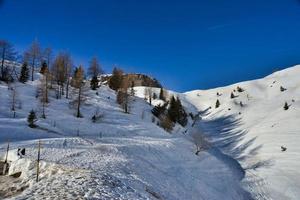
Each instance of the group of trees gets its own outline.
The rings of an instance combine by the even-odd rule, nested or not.
[[[81,117],[80,107],[85,98],[84,95],[84,90],[88,81],[85,80],[84,66],[75,67],[72,58],[68,52],[60,52],[55,56],[54,56],[51,48],[42,48],[37,40],[33,41],[29,48],[25,50],[22,57],[17,55],[18,54],[11,43],[5,40],[0,40],[0,81],[3,81],[10,85],[16,80],[22,83],[26,83],[29,79],[34,82],[35,78],[35,73],[38,72],[42,75],[37,91],[36,96],[39,100],[41,107],[41,117],[46,119],[46,114],[45,109],[49,102],[49,90],[53,90],[57,99],[61,99],[64,95],[66,99],[72,97],[72,103],[76,109],[76,117]],[[97,58],[93,57],[90,62],[87,73],[90,78],[90,88],[95,91],[99,86],[99,77],[103,72],[100,64]],[[11,110],[15,112],[17,95],[16,87],[8,86],[11,90]],[[30,126],[33,127],[34,120],[31,120]],[[22,64],[18,70],[17,66],[21,61]],[[31,110],[30,114],[32,117],[35,111]]]
[[[130,81],[128,76],[124,76],[124,73],[122,69],[115,67],[114,68],[112,72],[112,75],[109,80],[108,83],[109,87],[117,92],[117,103],[120,104],[125,113],[129,113],[129,105],[131,98],[131,96],[134,96],[134,83]],[[129,92],[129,88],[131,88],[130,90]]]
[[[188,121],[188,116],[181,103],[180,99],[173,96],[172,96],[169,101],[168,101],[163,104],[156,105],[152,110],[152,114],[158,118],[160,119],[160,121],[159,125],[163,128],[168,131],[172,130],[172,128],[174,125],[174,123],[178,123],[182,126],[186,126],[186,125]]]
[[[74,66],[72,58],[68,52],[59,52],[55,57],[50,47],[43,49],[37,40],[34,40],[27,50],[23,53],[21,69],[16,70],[13,64],[9,65],[4,62],[9,61],[16,61],[17,57],[17,53],[9,42],[0,39],[0,55],[1,53],[0,79],[9,83],[17,80],[22,83],[26,83],[29,79],[35,81],[35,73],[38,72],[42,75],[39,81],[39,85],[37,89],[36,98],[39,99],[41,111],[41,117],[46,119],[46,108],[49,103],[49,94],[55,94],[56,99],[60,99],[64,97],[71,100],[70,104],[76,111],[75,117],[82,117],[81,106],[86,99],[85,92],[88,87],[84,69],[81,65],[77,67]],[[155,106],[151,112],[160,119],[161,126],[168,130],[172,129],[174,123],[178,123],[184,126],[187,124],[187,115],[181,103],[180,99],[173,96],[167,102],[167,93],[162,87],[158,95],[153,91],[151,86],[145,89],[145,96],[151,106],[152,100],[158,98],[166,102],[162,105]],[[134,87],[134,81],[130,80],[128,76],[125,76],[123,70],[115,67],[108,81],[109,87],[117,92],[117,101],[121,106],[125,113],[130,113],[130,101],[135,94]],[[90,78],[90,89],[95,90],[99,87],[99,75],[104,74],[97,57],[91,59],[87,72],[87,74]],[[30,127],[34,127],[37,116],[34,110],[29,113],[28,120]],[[12,104],[11,109],[14,111],[16,107],[16,88],[12,88]]]

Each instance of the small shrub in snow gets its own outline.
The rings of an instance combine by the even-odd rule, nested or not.
[[[236,97],[232,91],[230,97],[232,99],[237,97],[237,95]]]
[[[244,89],[238,86],[237,87],[237,91],[241,93],[242,92],[244,92]]]
[[[283,106],[284,110],[288,110],[290,106],[290,105],[287,104],[289,103],[285,102],[284,107]]]
[[[98,108],[97,108],[94,114],[91,119],[93,123],[99,122],[104,116],[104,114],[102,113],[100,113],[100,109]]]
[[[281,86],[280,87],[280,91],[283,92],[286,90],[287,90],[287,89]]]
[[[35,123],[37,120],[36,114],[35,114],[34,110],[31,110],[29,114],[27,119],[28,125],[30,128],[36,128],[37,126],[36,127]]]
[[[244,105],[242,101],[240,101],[240,106],[243,107]]]
[[[218,108],[220,105],[220,101],[217,99],[215,106],[215,108]]]
[[[287,150],[287,148],[283,146],[281,146],[281,151],[283,152]]]

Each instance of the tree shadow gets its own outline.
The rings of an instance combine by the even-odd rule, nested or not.
[[[255,144],[257,137],[253,137],[249,139],[244,138],[248,132],[247,130],[242,130],[239,128],[242,124],[241,117],[238,115],[229,115],[225,116],[217,117],[207,120],[203,119],[203,118],[210,113],[205,111],[203,116],[202,114],[202,118],[197,124],[198,127],[212,145],[217,148],[223,153],[235,159],[243,165],[244,170],[251,169],[255,170],[262,167],[268,167],[272,165],[272,160],[262,160],[257,157],[259,150],[264,146],[261,144]]]

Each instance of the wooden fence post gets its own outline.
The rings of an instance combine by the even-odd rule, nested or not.
[[[5,175],[7,171],[8,165],[7,160],[8,160],[9,146],[9,142],[8,140],[7,146],[6,155],[3,168],[3,175]]]
[[[39,168],[40,156],[40,152],[41,142],[39,139],[38,146],[38,152],[37,165],[37,169],[36,182],[40,181],[39,180]]]

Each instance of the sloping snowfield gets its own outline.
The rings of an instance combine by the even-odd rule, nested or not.
[[[246,171],[246,181],[256,183],[247,189],[256,193],[256,198],[277,199],[300,199],[300,128],[299,124],[300,120],[300,65],[275,73],[262,79],[240,83],[228,86],[205,91],[199,90],[188,92],[184,94],[185,98],[200,110],[204,111],[202,123],[200,125],[203,131],[210,139],[217,146],[225,153],[238,160],[242,166]],[[285,101],[290,106],[288,110],[284,110]],[[220,107],[215,108],[217,98],[220,103]],[[238,86],[244,90],[243,92],[236,91]],[[231,92],[237,97],[231,99]],[[282,151],[281,146],[286,148],[286,151]],[[215,131],[217,127],[220,131]]]
[[[50,91],[50,102],[46,109],[46,119],[39,118],[38,128],[33,129],[28,127],[26,119],[30,110],[34,109],[41,117],[41,108],[39,100],[35,97],[39,81],[15,84],[18,102],[15,119],[11,110],[11,92],[6,84],[0,82],[0,156],[4,158],[8,140],[10,144],[9,160],[11,164],[9,173],[12,175],[21,172],[21,177],[0,176],[0,199],[168,199],[172,200],[193,199],[213,200],[222,199],[299,199],[300,195],[300,129],[297,125],[300,117],[300,65],[275,73],[262,79],[240,83],[210,90],[197,90],[181,94],[168,90],[169,94],[178,95],[188,112],[199,113],[200,119],[194,125],[190,117],[186,128],[176,125],[170,134],[156,125],[157,119],[152,120],[151,107],[144,99],[144,87],[135,87],[136,95],[130,103],[130,114],[123,113],[116,101],[116,94],[105,85],[96,91],[86,91],[87,99],[82,108],[83,118],[76,118],[74,109],[69,106],[70,99],[55,99],[54,91]],[[210,143],[210,148],[195,155],[196,149],[191,134],[198,131],[205,135]],[[36,168],[37,146],[39,138],[42,144],[40,170],[40,181],[36,183]],[[97,109],[103,115],[99,122],[93,123],[91,118]],[[26,148],[26,156],[20,159],[16,154],[18,148]],[[154,100],[153,104],[163,103],[160,100]],[[288,110],[284,110],[285,101],[289,106]],[[221,104],[215,109],[217,98]],[[152,88],[155,93],[159,93],[159,88]],[[282,152],[282,147],[287,149]]]
[[[39,100],[35,96],[39,80],[25,84],[16,83],[19,105],[17,109],[15,119],[10,109],[10,91],[4,83],[0,83],[0,152],[4,159],[7,141],[10,141],[10,150],[8,158],[11,163],[9,174],[22,173],[19,178],[6,177],[0,176],[0,198],[13,199],[129,199],[206,199],[250,199],[250,194],[241,185],[241,181],[244,177],[244,171],[235,160],[221,153],[218,149],[212,148],[195,156],[196,148],[188,134],[182,134],[186,130],[177,125],[171,135],[152,122],[151,106],[141,98],[135,97],[131,104],[130,114],[124,114],[117,104],[115,92],[103,85],[98,91],[87,91],[87,100],[81,109],[84,118],[76,118],[74,109],[70,108],[68,99],[63,98],[59,100],[55,99],[54,91],[50,92],[50,102],[46,110],[47,119],[41,119],[37,122],[38,128],[32,129],[28,127],[26,119],[30,110],[35,109],[39,117],[41,113]],[[36,164],[38,139],[41,139],[41,150],[40,181],[36,183]],[[103,116],[99,122],[93,123],[91,118],[97,108]],[[18,148],[26,148],[26,156],[20,159],[16,154]]]

